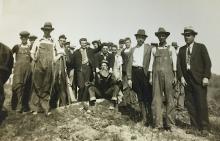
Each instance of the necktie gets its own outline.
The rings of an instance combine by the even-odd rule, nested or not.
[[[188,71],[190,68],[191,54],[190,50],[190,46],[188,46],[187,49],[187,67]]]

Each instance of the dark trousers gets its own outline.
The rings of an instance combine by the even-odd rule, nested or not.
[[[109,100],[113,100],[116,101],[117,99],[118,94],[120,90],[119,86],[117,85],[111,85],[113,86],[109,86],[109,88],[105,91],[101,90],[94,86],[89,87],[88,90],[90,98],[90,101],[95,100],[97,99],[95,98],[104,98]]]
[[[141,109],[143,114],[143,112],[147,112],[147,116],[150,121],[152,120],[152,113],[151,109],[152,97],[152,88],[150,84],[149,83],[149,77],[144,74],[144,72],[143,68],[136,67],[132,67],[132,89],[136,92],[138,99],[139,103],[143,103],[146,110],[147,111],[143,111],[143,109]]]
[[[92,73],[92,70],[90,65],[89,64],[86,64],[82,65],[82,70],[80,71],[76,71],[77,83],[78,89],[79,87],[78,94],[78,101],[86,101],[88,96],[87,96],[88,94],[85,86],[86,82],[90,82],[91,77]]]
[[[185,102],[187,109],[189,113],[191,124],[194,127],[200,130],[204,129],[208,129],[209,127],[208,109],[207,98],[207,87],[203,87],[202,85],[197,83],[193,77],[191,72],[189,70],[186,79],[187,85],[185,88]]]

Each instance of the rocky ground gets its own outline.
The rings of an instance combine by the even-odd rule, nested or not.
[[[207,137],[202,137],[198,135],[191,135],[184,133],[188,126],[187,125],[188,119],[186,110],[177,114],[178,122],[178,126],[174,128],[172,132],[165,131],[161,132],[156,132],[150,127],[145,127],[140,124],[140,115],[139,111],[138,106],[127,107],[119,106],[119,110],[108,110],[109,102],[101,99],[94,109],[86,112],[87,107],[86,104],[81,103],[77,103],[70,105],[66,107],[62,107],[55,110],[51,116],[47,117],[43,114],[33,115],[31,113],[23,114],[18,113],[8,110],[8,116],[0,126],[0,141],[92,141],[96,140],[105,141],[128,141],[132,140],[137,141],[183,141],[201,141],[205,140],[209,141],[220,140],[220,119],[217,111],[219,105],[213,99],[210,109],[212,115],[210,116],[211,128],[211,134]],[[9,109],[9,101],[10,97],[8,94],[11,92],[8,90],[6,91],[8,99],[6,99],[5,106]]]

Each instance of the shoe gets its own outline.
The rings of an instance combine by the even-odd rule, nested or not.
[[[209,136],[209,131],[207,130],[201,130],[200,132],[202,137],[206,137]]]
[[[188,134],[199,135],[200,134],[198,129],[192,128],[186,130],[186,134]]]
[[[36,115],[39,113],[36,111],[35,111],[31,114]]]

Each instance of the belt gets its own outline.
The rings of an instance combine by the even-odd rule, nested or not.
[[[143,69],[143,67],[139,66],[132,66],[133,68],[138,69]]]

